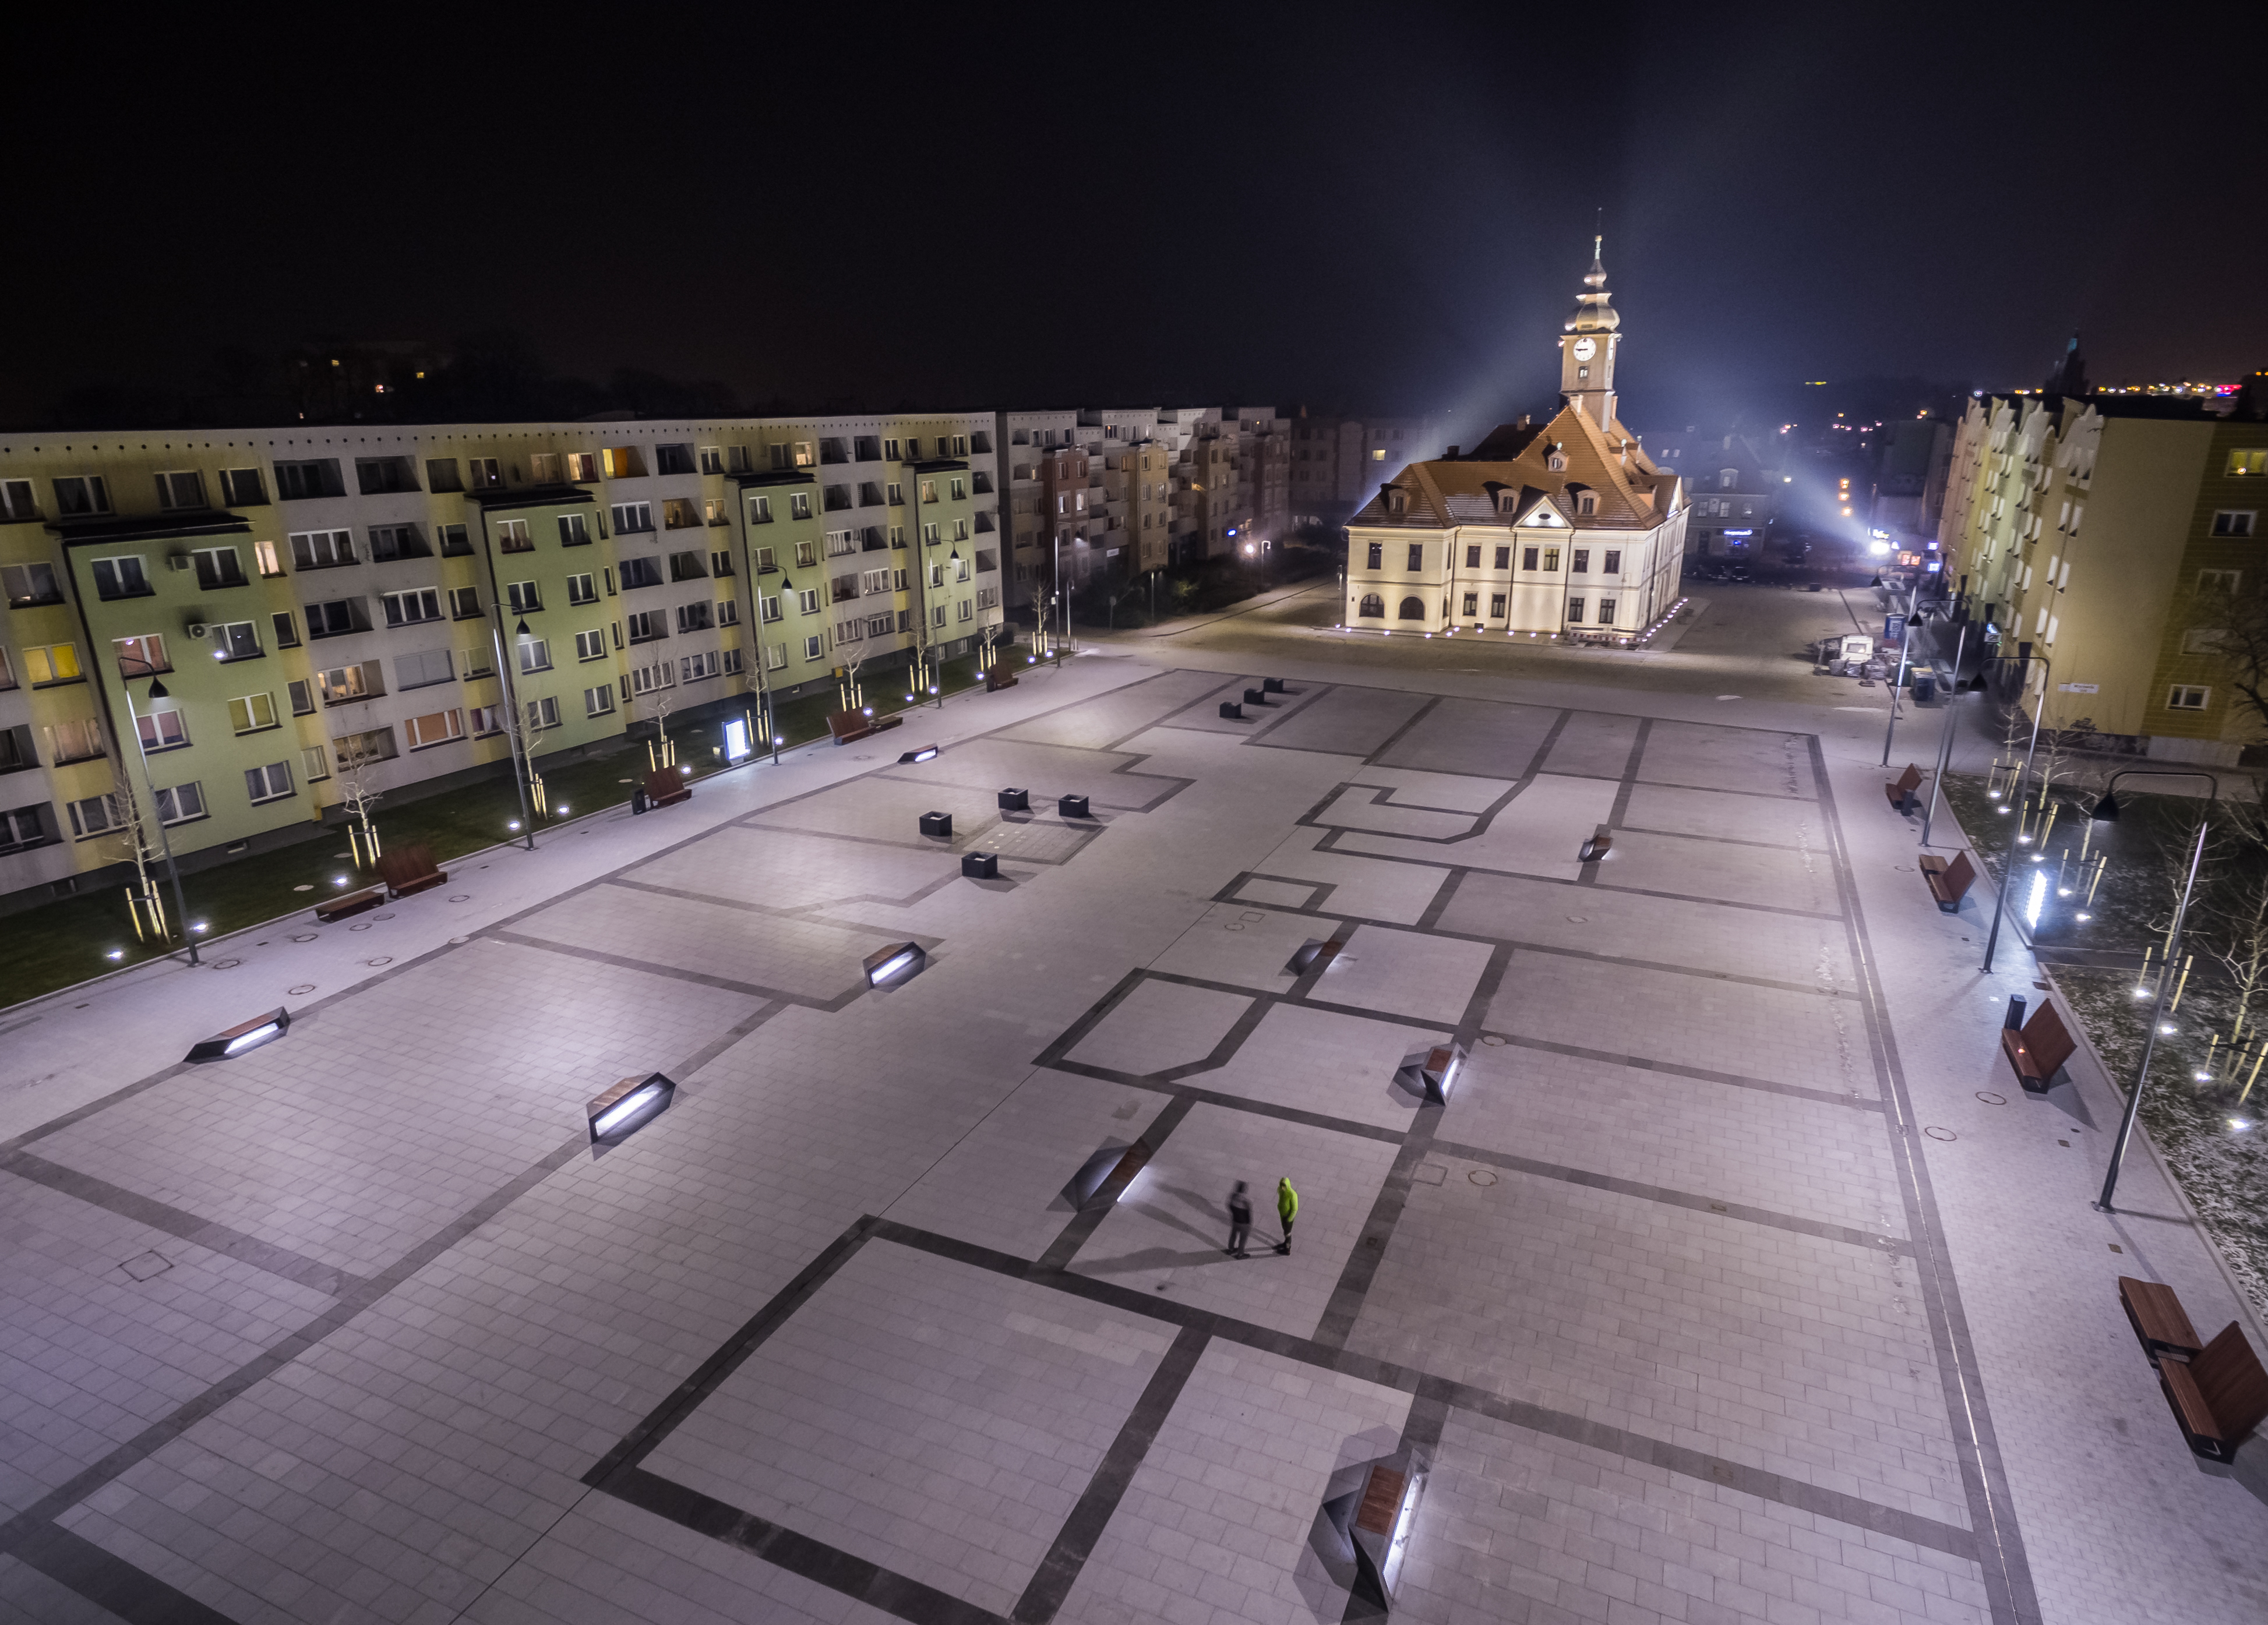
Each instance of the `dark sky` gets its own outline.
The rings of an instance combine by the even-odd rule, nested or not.
[[[2268,212],[2259,202],[2260,7],[1268,6],[1193,7],[802,6],[395,9],[141,13],[92,46],[83,12],[54,6],[14,19],[7,107],[12,329],[0,416],[12,422],[90,381],[185,387],[223,344],[270,350],[327,336],[434,339],[512,326],[558,370],[603,379],[619,365],[724,381],[742,397],[964,406],[1227,401],[1494,415],[1550,403],[1559,331],[1603,209],[1611,284],[1625,318],[1624,417],[1640,429],[1733,410],[1774,413],[1799,379],[1896,374],[2004,386],[2036,383],[2076,326],[2099,381],[2232,376],[2268,364]]]

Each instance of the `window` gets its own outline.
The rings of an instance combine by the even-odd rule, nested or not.
[[[764,596],[759,595],[760,618],[766,622],[773,622],[781,620],[780,599],[777,596]]]
[[[447,599],[451,618],[458,620],[478,618],[482,614],[476,586],[447,589]]]
[[[559,475],[559,458],[556,453],[539,452],[529,455],[531,480],[539,483],[552,483],[557,482]]]
[[[583,661],[603,658],[607,651],[604,630],[600,629],[576,633],[575,639],[578,659]]]
[[[1546,572],[1557,572],[1560,562],[1560,549],[1555,546],[1543,548],[1542,570]]]
[[[476,490],[499,488],[504,482],[497,459],[471,458],[466,460],[470,486]]]
[[[48,646],[30,646],[23,651],[26,673],[33,687],[79,680],[82,675],[74,644],[67,643]]]
[[[601,476],[600,459],[598,454],[587,452],[569,452],[566,458],[569,482],[578,483],[596,482]]]
[[[773,522],[769,496],[758,495],[751,497],[748,505],[749,522],[756,524],[764,524]]]
[[[293,716],[302,716],[313,714],[316,708],[313,684],[305,680],[293,680],[287,686]]]
[[[193,558],[200,589],[209,591],[247,585],[235,548],[230,547],[195,550]]]
[[[476,738],[491,736],[502,732],[505,725],[506,717],[504,707],[499,704],[470,708],[469,717],[472,734]]]
[[[502,518],[495,522],[495,536],[498,552],[508,554],[525,553],[534,549],[527,521],[524,518]]]
[[[1385,460],[1386,452],[1383,448],[1373,448],[1370,454],[1373,462],[1381,462]]]
[[[160,508],[169,510],[199,509],[207,506],[201,473],[191,471],[161,473],[155,475]]]
[[[1616,599],[1602,598],[1599,602],[1597,615],[1597,623],[1602,625],[1611,625],[1615,623],[1617,604]]]
[[[1578,514],[1583,516],[1594,515],[1596,511],[1596,497],[1594,493],[1586,492],[1579,496],[1577,504]]]
[[[397,687],[403,690],[452,680],[454,675],[450,651],[446,649],[436,649],[395,657]]]
[[[711,552],[710,557],[711,575],[719,577],[731,577],[734,572],[729,550],[717,550]]]
[[[661,585],[664,579],[659,561],[650,557],[632,557],[622,560],[620,569],[621,586],[627,591]]]
[[[346,634],[364,629],[362,619],[361,607],[363,600],[357,598],[319,602],[307,606],[306,613],[311,639]]]
[[[588,546],[592,540],[585,515],[578,512],[558,515],[557,520],[561,546],[565,547]]]
[[[371,533],[372,557],[377,561],[388,562],[403,558],[431,556],[431,549],[425,544],[413,525],[372,526]]]
[[[736,599],[718,600],[714,607],[715,615],[714,624],[718,627],[736,626],[740,623],[739,607]]]
[[[294,791],[291,770],[288,761],[280,761],[247,769],[244,774],[248,799],[254,805],[290,797]]]
[[[11,850],[38,843],[46,839],[41,807],[36,804],[20,808],[0,812],[0,850]]]
[[[2220,511],[2214,514],[2211,533],[2214,537],[2233,538],[2248,538],[2254,533],[2256,513],[2252,511]]]
[[[25,480],[0,481],[0,517],[11,521],[29,520],[40,518],[31,482]]]
[[[506,589],[511,611],[518,615],[539,612],[541,608],[539,584],[532,580],[509,583]]]
[[[1501,620],[1506,617],[1506,594],[1493,594],[1491,598],[1490,615],[1491,619]]]
[[[298,647],[300,642],[292,614],[289,611],[273,612],[270,618],[275,641],[279,648]]]
[[[1612,575],[1620,573],[1622,567],[1622,552],[1618,549],[1610,549],[1604,552],[1602,566],[1604,573]]]
[[[433,492],[454,492],[463,489],[456,459],[428,459],[426,464],[428,489]]]
[[[110,513],[111,510],[106,482],[101,476],[78,476],[55,479],[53,482],[58,515],[64,517],[84,517]],[[23,483],[11,481],[10,485]],[[25,500],[28,505],[28,490]]]
[[[2238,591],[2242,572],[2235,570],[2204,570],[2199,572],[2197,590],[2201,594],[2223,593],[2234,593]]]
[[[587,717],[594,718],[609,713],[615,709],[615,690],[611,683],[584,689],[583,697]]]
[[[2182,646],[2183,653],[2211,656],[2220,654],[2227,634],[2225,629],[2196,629],[2185,632]]]
[[[191,782],[180,785],[158,789],[155,792],[155,801],[159,821],[163,824],[171,825],[203,818],[206,814],[200,782]]]
[[[1413,573],[1423,570],[1423,545],[1412,543],[1408,546],[1406,569]]]
[[[92,560],[90,567],[99,598],[107,600],[151,594],[153,591],[144,575],[143,560],[138,555]]]
[[[302,570],[354,563],[356,557],[350,532],[343,530],[293,533],[289,538],[296,566]]]
[[[1574,597],[1567,600],[1566,614],[1569,624],[1580,624],[1583,620],[1586,608],[1586,601],[1583,598]]]
[[[617,533],[630,533],[651,532],[654,529],[651,504],[647,503],[614,504],[612,510],[614,526]]]
[[[441,556],[468,556],[473,551],[468,536],[468,526],[462,523],[435,526],[435,538]]]
[[[382,594],[387,626],[396,627],[441,619],[439,591],[434,587]],[[464,589],[472,593],[475,589]]]
[[[1478,594],[1474,592],[1463,594],[1462,614],[1467,617],[1473,617],[1478,614]]]
[[[356,460],[359,491],[364,495],[414,491],[418,489],[411,459],[396,456]]]
[[[352,702],[382,695],[385,691],[376,661],[330,669],[320,673],[318,681],[323,703],[328,705]]]
[[[665,637],[668,635],[666,612],[659,610],[634,613],[627,617],[628,638],[632,644]]]
[[[172,671],[162,635],[151,635],[114,640],[114,646],[122,677],[136,678]]]
[[[700,552],[687,551],[669,555],[670,579],[674,582],[706,578],[707,573],[703,555]]]
[[[190,743],[183,714],[178,709],[136,714],[136,724],[143,751],[150,753],[183,746]],[[55,750],[56,765],[103,754],[102,743],[91,720],[59,725]],[[62,727],[81,732],[67,746]]]
[[[357,766],[394,759],[399,754],[393,730],[390,726],[334,739],[333,745],[339,767],[351,768]]]
[[[276,476],[279,499],[299,500],[344,495],[336,460],[310,460],[276,462],[274,467]]]
[[[630,673],[631,694],[641,695],[674,687],[675,680],[674,664],[666,658],[648,665],[633,667]]]
[[[2230,450],[2226,472],[2227,475],[2240,477],[2268,474],[2268,449],[2250,448]]]
[[[327,778],[330,776],[330,752],[323,746],[303,746],[301,753],[301,767],[305,778],[311,783]]]
[[[1465,562],[1467,568],[1478,569],[1481,563],[1482,549],[1479,546],[1469,546],[1466,550],[1466,557]]]
[[[125,820],[122,804],[115,795],[103,795],[69,804],[68,808],[75,839],[84,839],[123,826]]]
[[[593,578],[590,573],[570,576],[567,579],[568,601],[570,605],[585,605],[597,602],[598,595]]]
[[[278,560],[276,545],[273,541],[262,540],[254,544],[255,568],[263,578],[280,578],[284,572]]]
[[[483,640],[458,651],[458,670],[466,680],[493,674],[490,643]]]
[[[720,668],[719,654],[713,651],[703,654],[687,657],[681,661],[681,680],[689,683],[718,675]]]
[[[810,635],[804,639],[804,658],[808,660],[820,658],[823,652],[821,637],[817,635]]]
[[[460,709],[451,709],[409,719],[403,726],[409,750],[414,751],[465,738],[464,716]]]
[[[64,599],[58,576],[52,564],[42,562],[0,567],[0,584],[4,584],[10,607],[16,608],[63,603]]]
[[[797,592],[798,609],[800,614],[814,614],[819,611],[821,592],[816,589],[799,589]]]
[[[2207,709],[2211,692],[2210,688],[2190,685],[2174,685],[2170,689],[2167,703],[2169,709],[2184,710],[2203,710]]]
[[[279,726],[271,695],[263,693],[232,699],[229,703],[232,732],[242,734],[269,729]]]
[[[550,669],[551,662],[546,640],[533,637],[519,639],[519,668],[523,674],[529,674]]]
[[[1585,548],[1572,548],[1570,564],[1570,573],[1587,573],[1589,570],[1590,549]]]
[[[221,475],[224,505],[265,505],[266,498],[260,471],[256,467],[223,470]]]
[[[1426,613],[1424,602],[1419,597],[1404,597],[1398,607],[1397,618],[1404,620],[1425,620]]]

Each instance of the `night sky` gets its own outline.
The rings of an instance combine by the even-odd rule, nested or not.
[[[499,24],[465,9],[144,15],[89,33],[85,13],[57,6],[14,19],[8,107],[13,316],[0,421],[30,423],[89,384],[192,389],[225,345],[265,353],[335,338],[432,340],[512,327],[556,370],[601,380],[621,366],[723,383],[742,401],[951,407],[1246,401],[1326,410],[1454,412],[1474,423],[1551,401],[1557,334],[1587,263],[1594,211],[1626,335],[1623,415],[1640,430],[1786,412],[1801,379],[1889,375],[2001,388],[2037,383],[2076,327],[2097,382],[2233,377],[2268,364],[2268,212],[2259,202],[2260,8],[1351,7],[523,7]]]

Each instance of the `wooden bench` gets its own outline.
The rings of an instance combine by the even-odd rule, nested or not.
[[[2220,1463],[2231,1460],[2239,1444],[2268,1414],[2268,1374],[2233,1320],[2198,1354],[2187,1363],[2166,1358],[2157,1363],[2161,1387],[2193,1452]]]
[[[1611,835],[1603,830],[1585,841],[1579,853],[1579,861],[1585,864],[1597,862],[1611,850]]]
[[[691,788],[687,777],[674,768],[660,768],[653,770],[647,776],[644,786],[649,808],[669,805],[690,799]]]
[[[902,724],[902,717],[897,714],[875,718],[862,709],[830,713],[827,718],[828,726],[836,744],[840,746]]]
[[[2024,1091],[2037,1093],[2046,1093],[2058,1072],[2078,1048],[2051,1004],[2044,1003],[2021,1031],[2003,1026],[2000,1033],[2000,1044]]]
[[[1885,783],[1885,794],[1891,805],[1902,814],[1912,811],[1918,804],[1917,791],[1925,776],[1918,766],[1910,762],[1897,779]]]
[[[1020,677],[1000,666],[996,665],[986,673],[985,686],[987,693],[998,691],[1017,686]]]
[[[2154,1366],[2163,1355],[2186,1361],[2194,1358],[2201,1350],[2201,1343],[2176,1292],[2166,1284],[2120,1276],[2117,1283],[2121,1304],[2145,1353]]]
[[[386,886],[396,899],[446,884],[448,878],[446,871],[438,868],[429,848],[420,843],[382,854],[376,865]]]
[[[1950,863],[1933,855],[1924,855],[1918,858],[1918,865],[1940,912],[1957,913],[1963,897],[1976,879],[1976,872],[1966,851],[1957,854]]]
[[[319,923],[334,923],[379,906],[386,900],[386,887],[382,885],[335,895],[315,907],[314,915]]]

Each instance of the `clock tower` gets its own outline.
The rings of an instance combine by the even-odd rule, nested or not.
[[[1602,239],[1594,238],[1594,261],[1583,280],[1587,290],[1578,298],[1577,308],[1562,339],[1562,400],[1602,429],[1615,423],[1614,367],[1619,340],[1619,314],[1611,308],[1602,260]]]

